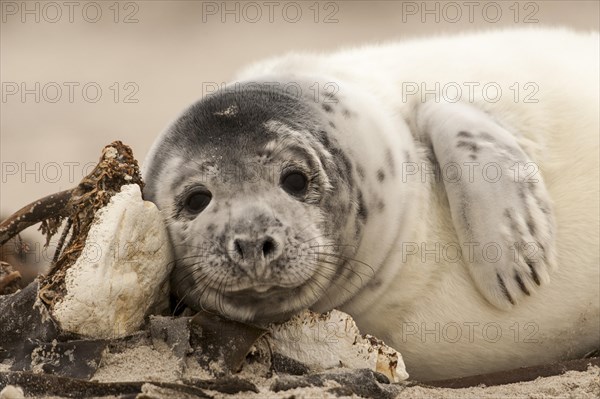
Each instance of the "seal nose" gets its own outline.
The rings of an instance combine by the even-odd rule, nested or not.
[[[277,244],[273,238],[268,236],[255,240],[251,240],[238,238],[234,239],[234,249],[237,255],[244,261],[261,261],[268,260],[276,254]]]

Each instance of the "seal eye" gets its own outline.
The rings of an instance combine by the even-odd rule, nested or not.
[[[187,211],[191,213],[199,213],[206,208],[206,206],[211,202],[212,196],[210,192],[205,190],[200,191],[196,191],[190,194],[185,200],[184,206]]]
[[[284,190],[290,194],[296,196],[302,195],[306,192],[308,184],[308,180],[307,176],[303,173],[298,171],[293,171],[283,175],[281,179],[281,185]]]

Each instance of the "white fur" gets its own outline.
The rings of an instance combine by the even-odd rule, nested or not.
[[[408,150],[421,163],[427,163],[423,149],[414,145],[412,136],[419,137],[415,112],[422,102],[420,96],[401,97],[407,83],[425,84],[428,89],[453,81],[464,87],[462,100],[488,113],[514,134],[521,148],[539,167],[553,204],[556,227],[556,270],[550,271],[550,281],[509,311],[500,310],[487,302],[477,289],[464,262],[454,263],[419,252],[403,259],[402,243],[415,243],[421,249],[459,242],[451,217],[447,196],[442,187],[434,182],[410,179],[404,183],[398,179],[385,195],[387,205],[398,204],[395,211],[386,211],[386,218],[370,219],[365,231],[366,239],[359,248],[357,257],[375,267],[384,281],[379,291],[364,290],[341,308],[355,317],[360,329],[378,336],[402,352],[412,378],[431,379],[476,374],[576,357],[599,346],[600,325],[599,226],[599,40],[597,33],[582,34],[561,30],[509,30],[414,41],[353,49],[332,54],[293,54],[254,65],[238,77],[245,80],[266,76],[310,78],[322,86],[329,82],[350,82],[366,102],[357,97],[355,103],[363,103],[357,113],[373,116],[385,138],[364,137],[370,130],[365,126],[342,126],[340,130],[351,129],[343,143],[347,149],[360,148],[358,158],[374,171],[381,163],[381,148],[389,145]],[[497,102],[486,101],[480,89],[475,91],[471,102],[463,82],[497,83],[504,92]],[[527,82],[537,84],[536,103],[523,103],[523,94],[533,92]],[[521,98],[515,102],[511,88],[517,82]]]

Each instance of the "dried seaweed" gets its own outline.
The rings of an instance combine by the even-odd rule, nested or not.
[[[0,295],[5,295],[14,293],[20,289],[21,274],[12,267],[9,263],[0,260]]]
[[[67,222],[49,273],[41,280],[39,296],[41,300],[51,307],[64,293],[64,276],[69,267],[74,264],[84,249],[87,236],[97,211],[107,205],[113,195],[119,192],[122,186],[128,184],[137,184],[143,188],[139,167],[130,148],[119,141],[115,141],[103,149],[99,162],[91,173],[83,179],[77,187],[73,190],[66,206],[68,210]],[[49,218],[40,226],[48,240],[57,233],[56,218]],[[62,247],[69,232],[71,237],[63,250]]]

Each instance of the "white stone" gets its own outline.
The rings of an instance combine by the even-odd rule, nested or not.
[[[270,341],[273,352],[283,355],[300,362],[316,372],[341,367],[356,369],[367,368],[384,374],[393,382],[398,382],[409,378],[401,354],[381,341],[369,335],[361,335],[359,330],[351,316],[338,310],[333,310],[323,315],[308,311],[296,316],[284,324],[275,324],[270,326]]]
[[[173,256],[166,228],[159,211],[154,204],[143,200],[138,184],[124,185],[119,193],[115,194],[106,206],[98,211],[89,232],[83,253],[67,271],[65,280],[66,293],[50,312],[63,330],[95,338],[116,338],[132,333],[140,327],[149,309],[168,295],[168,278],[172,266]]]

